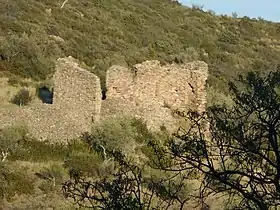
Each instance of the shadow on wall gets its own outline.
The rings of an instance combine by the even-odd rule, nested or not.
[[[48,89],[48,88],[44,86],[45,87],[40,87],[38,90],[38,96],[41,100],[43,103],[48,104],[52,104],[53,102],[53,92]]]

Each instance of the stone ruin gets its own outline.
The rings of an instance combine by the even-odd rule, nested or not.
[[[143,118],[146,122],[149,128],[156,130],[163,126],[170,131],[175,131],[179,124],[178,118],[175,115],[174,111],[179,110],[186,110],[190,108],[200,112],[205,111],[206,99],[205,83],[207,76],[207,65],[203,62],[194,62],[183,65],[174,64],[162,66],[159,61],[147,61],[136,65],[131,69],[118,66],[113,66],[108,70],[106,83],[107,87],[106,101],[102,103],[102,116],[113,116],[121,114],[124,115],[130,114],[133,116]]]
[[[31,135],[41,140],[64,141],[78,136],[83,132],[90,131],[93,122],[98,121],[100,116],[101,97],[100,86],[100,79],[96,76],[88,71],[79,67],[76,60],[70,57],[68,58],[58,59],[55,73],[53,77],[54,85],[53,104],[49,104],[37,103],[22,107],[18,107],[13,109],[0,109],[0,118],[1,120],[0,127],[11,126],[19,122],[26,124]]]
[[[10,126],[18,122],[22,122],[27,125],[31,135],[41,140],[64,141],[77,137],[82,133],[90,130],[94,124],[99,122],[103,119],[121,115],[125,115],[142,118],[151,130],[158,131],[163,125],[168,131],[173,132],[178,128],[180,122],[179,118],[174,115],[174,110],[185,110],[189,108],[201,112],[205,111],[206,102],[206,92],[205,88],[208,75],[208,68],[206,63],[200,61],[188,63],[183,65],[171,64],[162,66],[159,61],[146,61],[131,68],[127,68],[119,66],[113,66],[107,70],[106,85],[107,91],[105,100],[102,100],[102,93],[100,83],[100,79],[95,75],[80,67],[75,59],[71,57],[58,59],[53,79],[54,84],[53,89],[53,104],[48,104],[38,103],[16,108],[11,110],[5,109],[0,110],[1,127]]]

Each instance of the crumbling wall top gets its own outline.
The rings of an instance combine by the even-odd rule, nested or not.
[[[169,131],[174,131],[179,125],[179,120],[174,114],[174,110],[191,108],[200,112],[204,112],[206,104],[206,82],[208,75],[208,68],[206,63],[199,61],[181,65],[175,64],[161,65],[159,61],[155,60],[147,61],[137,64],[130,68],[119,66],[113,66],[107,70],[106,86],[107,90],[106,99],[102,101],[102,94],[100,80],[98,77],[80,66],[77,60],[70,56],[69,57],[57,59],[56,70],[53,77],[53,104],[32,104],[25,107],[20,107],[11,113],[0,111],[0,116],[2,121],[0,127],[13,124],[14,121],[25,121],[29,128],[31,134],[38,139],[63,141],[77,137],[83,132],[90,130],[93,123],[105,118],[123,114],[141,118],[147,122],[148,127],[154,130],[158,130],[161,126],[165,126]]]
[[[175,64],[161,65],[159,61],[155,60],[147,61],[135,65],[131,68],[127,68],[118,66],[112,66],[107,72],[107,78],[106,82],[107,88],[106,101],[103,102],[102,107],[102,115],[106,115],[131,114],[145,119],[150,128],[158,128],[162,125],[171,128],[168,130],[174,130],[174,127],[178,126],[176,122],[177,121],[173,115],[174,110],[191,108],[201,112],[205,110],[206,98],[206,93],[205,86],[208,75],[208,67],[206,63],[201,61],[193,62],[181,65]]]

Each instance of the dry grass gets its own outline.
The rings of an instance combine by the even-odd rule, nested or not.
[[[9,102],[13,95],[17,94],[16,93],[19,89],[18,87],[12,86],[8,84],[8,78],[0,78],[0,106],[6,105],[11,103]]]
[[[12,105],[10,101],[11,101],[12,97],[23,87],[20,84],[14,85],[9,84],[9,78],[5,77],[0,78],[0,107],[4,107],[9,108],[7,107],[12,107],[15,105]],[[35,94],[36,96],[36,83],[34,82],[30,79],[25,79],[20,81],[23,83],[28,84],[28,87],[25,87],[23,88],[27,88],[33,97],[35,99],[36,99]],[[33,101],[36,102],[37,100]]]
[[[46,168],[50,168],[53,164],[62,166],[64,162],[60,161],[37,162],[21,161],[14,161],[9,163],[13,168],[22,168],[27,174],[31,178],[35,180],[35,192],[31,195],[18,195],[14,196],[12,200],[8,202],[9,201],[4,201],[2,205],[0,205],[0,209],[29,209],[66,209],[75,209],[63,196],[61,190],[61,185],[59,184],[56,189],[56,190],[48,192],[43,191],[38,188],[42,184],[43,180],[37,177],[35,174]],[[68,177],[66,173],[63,174],[63,180],[66,180]]]

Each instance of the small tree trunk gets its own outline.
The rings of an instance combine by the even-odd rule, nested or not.
[[[56,185],[56,181],[55,177],[51,180],[53,180],[53,187],[57,186]]]
[[[68,1],[69,0],[65,0],[61,6],[60,8],[62,9],[64,6]]]
[[[1,162],[4,162],[6,159],[8,155],[8,152],[6,151],[2,151],[2,158]]]
[[[104,162],[107,160],[107,155],[106,150],[104,146],[100,145],[100,146],[102,149],[103,150]]]

